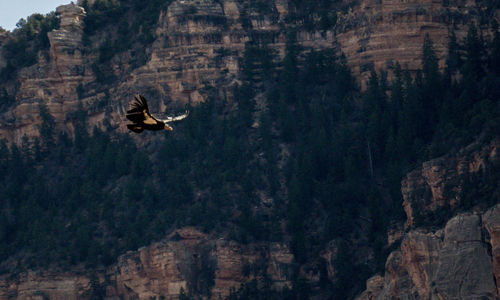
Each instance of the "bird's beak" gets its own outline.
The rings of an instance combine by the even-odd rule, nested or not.
[[[172,131],[173,129],[171,126],[167,125],[165,125],[165,130]]]

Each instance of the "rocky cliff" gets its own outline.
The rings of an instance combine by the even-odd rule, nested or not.
[[[94,80],[93,75],[85,64],[88,60],[83,57],[82,33],[82,26],[85,15],[84,9],[73,4],[59,6],[55,12],[60,16],[60,28],[48,33],[50,44],[50,56],[39,55],[37,64],[21,70],[15,83],[8,82],[4,84],[7,90],[15,91],[15,104],[0,116],[0,136],[10,141],[20,143],[22,136],[33,137],[38,135],[38,127],[41,122],[39,114],[39,103],[44,103],[62,128],[66,128],[66,118],[69,113],[76,111],[78,104],[77,99],[76,88],[80,84]]]
[[[339,14],[336,29],[336,37],[341,49],[345,53],[354,72],[359,75],[362,82],[366,81],[372,68],[391,70],[398,61],[403,69],[416,70],[421,69],[421,58],[423,39],[427,33],[434,43],[435,50],[440,62],[440,66],[444,68],[450,33],[452,29],[460,40],[466,36],[469,24],[477,21],[482,8],[476,6],[475,1],[449,1],[448,5],[443,5],[444,1],[438,0],[398,1],[391,0],[373,1],[369,0],[362,3],[347,13]]]
[[[499,151],[500,147],[499,141],[497,140],[483,146],[479,143],[475,143],[457,153],[444,156],[423,163],[420,167],[406,175],[402,182],[403,205],[407,216],[407,226],[411,227],[415,225],[415,219],[421,219],[439,209],[452,209],[463,204],[464,198],[463,187],[470,178],[481,176],[488,176],[487,174],[496,172],[500,157]]]
[[[478,206],[474,207],[473,212],[460,213],[446,222],[444,227],[425,227],[417,225],[415,214],[425,214],[432,218],[444,218],[440,214],[428,214],[444,207],[453,210],[463,205],[462,195],[459,191],[464,188],[464,179],[476,176],[487,177],[496,174],[499,160],[497,139],[486,145],[474,144],[453,155],[449,155],[426,162],[421,167],[408,174],[402,183],[405,210],[407,214],[407,231],[402,234],[401,243],[398,249],[392,252],[387,259],[384,276],[378,275],[367,280],[367,290],[357,299],[496,299],[500,296],[497,284],[499,277],[499,252],[498,248],[500,204],[486,210]],[[498,203],[498,195],[492,194],[492,203]],[[435,220],[427,220],[419,224],[426,224]],[[498,182],[493,182],[493,186],[498,186]]]
[[[62,21],[59,29],[49,33],[50,45],[50,55],[48,59],[41,54],[36,65],[21,70],[16,81],[3,84],[11,97],[15,97],[15,104],[0,114],[0,137],[18,143],[24,135],[31,138],[37,135],[40,122],[38,102],[46,103],[61,129],[71,132],[70,114],[77,109],[78,97],[89,114],[91,125],[99,126],[106,115],[112,126],[122,130],[122,115],[128,99],[138,91],[154,98],[152,105],[162,111],[189,102],[196,103],[202,101],[215,89],[218,94],[231,98],[231,87],[238,82],[240,65],[246,42],[250,40],[265,41],[281,58],[284,54],[286,26],[297,30],[297,40],[304,50],[331,48],[344,53],[350,66],[363,86],[372,67],[390,70],[397,61],[405,68],[412,70],[419,68],[422,42],[427,33],[432,39],[442,67],[444,63],[449,32],[453,27],[459,39],[466,35],[467,24],[478,21],[482,10],[470,1],[452,1],[445,7],[440,0],[398,1],[387,0],[377,1],[365,0],[346,11],[337,11],[336,24],[328,30],[307,30],[298,23],[285,23],[289,10],[288,2],[284,0],[273,1],[269,12],[260,13],[243,2],[234,0],[214,1],[177,0],[160,13],[155,32],[156,40],[145,50],[147,54],[145,64],[137,68],[131,68],[131,58],[135,55],[133,51],[123,52],[112,59],[109,70],[120,79],[100,89],[95,83],[99,75],[92,65],[98,62],[97,51],[103,42],[98,35],[92,40],[93,45],[86,49],[82,40],[82,23],[85,18],[85,11],[79,6],[72,4],[59,7],[56,11]],[[106,100],[106,109],[97,104]],[[80,86],[80,96],[77,90]]]
[[[187,294],[197,295],[207,299],[225,299],[243,283],[262,276],[268,276],[274,290],[291,287],[293,256],[287,246],[279,243],[242,245],[225,239],[212,239],[206,235],[192,228],[184,228],[176,231],[160,242],[120,256],[117,263],[107,269],[98,271],[93,278],[85,273],[49,272],[32,272],[24,273],[14,278],[3,278],[0,282],[0,299],[89,299],[98,294],[107,299],[163,299],[177,299],[182,289]]]
[[[377,275],[367,281],[367,290],[357,299],[495,299],[499,296],[497,287],[498,271],[498,250],[496,246],[498,231],[498,215],[500,207],[497,205],[483,214],[461,214],[451,219],[443,229],[431,232],[420,230],[413,230],[407,233],[403,239],[400,248],[389,255],[386,264],[386,271],[384,276]]]

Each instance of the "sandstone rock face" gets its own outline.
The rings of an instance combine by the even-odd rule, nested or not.
[[[455,154],[441,157],[423,163],[422,166],[411,172],[403,179],[401,188],[404,201],[403,203],[404,209],[407,215],[407,226],[413,226],[417,214],[421,215],[447,205],[452,208],[460,201],[461,186],[466,178],[480,172],[486,172],[500,161],[499,148],[500,150],[500,141],[495,140],[490,143],[483,145],[475,143]]]
[[[497,285],[497,292],[500,296],[500,286],[497,284],[500,283],[500,205],[497,205],[485,213],[482,220],[485,227],[489,235],[489,243],[491,247],[491,254],[493,262],[493,271]]]
[[[433,232],[426,232],[418,230],[408,232],[402,242],[400,249],[390,254],[386,264],[386,270],[383,284],[381,284],[381,276],[378,275],[367,281],[367,290],[360,295],[357,299],[495,299],[499,296],[497,286],[499,252],[489,252],[493,245],[493,238],[489,239],[482,233],[490,229],[493,233],[500,223],[500,204],[481,214],[460,214],[448,221],[444,229]],[[487,224],[484,220],[491,220]]]
[[[89,278],[76,274],[61,273],[53,272],[43,272],[39,273],[29,272],[20,275],[17,279],[0,279],[0,299],[31,299],[36,300],[40,299],[69,300],[83,299],[87,297],[89,286]]]
[[[39,114],[39,103],[46,104],[50,112],[61,126],[65,122],[67,113],[77,110],[77,96],[76,89],[79,84],[91,81],[93,77],[84,63],[81,44],[82,32],[82,22],[85,16],[85,11],[80,7],[73,4],[59,6],[55,12],[60,16],[60,29],[48,33],[50,44],[50,56],[48,60],[44,55],[39,55],[38,64],[21,70],[18,80],[20,85],[16,97],[16,103],[12,109],[0,115],[0,137],[19,144],[23,136],[32,137],[39,135],[37,127],[41,122]]]
[[[468,188],[464,180],[481,174],[483,179],[497,172],[499,160],[498,152],[499,141],[495,139],[487,143],[474,143],[455,154],[446,156],[423,163],[421,167],[409,173],[402,183],[402,191],[407,218],[406,231],[402,236],[399,248],[391,253],[386,261],[384,278],[378,275],[368,280],[366,289],[357,299],[498,299],[500,292],[498,286],[500,270],[500,203],[488,208],[477,206],[471,212],[461,213],[448,220],[443,228],[433,229],[419,228],[415,220],[417,215],[433,211],[443,206],[454,208],[460,204],[461,190]]]
[[[459,40],[466,36],[469,24],[474,20],[480,9],[475,6],[474,2],[465,0],[451,1],[445,7],[442,0],[412,0],[408,1],[390,0],[364,0],[358,6],[346,13],[339,14],[336,29],[336,37],[341,49],[346,55],[349,63],[355,74],[359,74],[361,83],[365,83],[372,68],[391,70],[398,61],[403,69],[416,70],[421,68],[421,60],[422,46],[425,35],[428,34],[434,43],[434,47],[441,67],[444,67],[450,29],[454,28],[456,35]]]
[[[273,289],[281,289],[286,286],[291,287],[293,256],[287,246],[277,243],[241,245],[235,242],[221,239],[214,240],[193,228],[183,228],[176,231],[163,241],[120,256],[117,263],[105,270],[97,271],[98,284],[105,293],[105,299],[159,299],[163,296],[167,299],[178,299],[181,289],[194,295],[202,296],[206,299],[226,299],[232,290],[237,290],[241,284],[259,276],[253,269],[264,269],[271,281]],[[88,276],[68,273],[49,272],[36,274],[31,272],[14,279],[6,278],[0,279],[0,299],[47,299],[90,299],[94,288]]]
[[[225,31],[224,27],[227,21],[221,4],[212,0],[198,1],[189,1],[175,1],[168,7],[167,11],[161,13],[156,33],[158,37],[157,41],[152,45],[151,58],[146,64],[133,72],[130,79],[120,87],[135,90],[155,90],[165,101],[160,104],[160,109],[165,109],[165,105],[172,101],[186,103],[190,100],[194,103],[203,101],[206,94],[202,90],[208,86],[229,87],[231,81],[236,78],[239,68],[238,54],[244,47],[238,35],[233,33],[231,29]],[[234,39],[230,46],[225,45],[223,41],[229,41],[232,35]],[[232,52],[224,51],[225,47],[232,48]],[[232,2],[226,4],[235,8],[236,4]],[[226,57],[220,53],[227,53]]]
[[[100,126],[105,116],[118,131],[125,131],[122,115],[128,101],[137,91],[151,97],[152,107],[161,111],[181,106],[189,101],[196,103],[206,100],[209,90],[225,97],[230,101],[232,88],[239,78],[240,62],[244,52],[245,43],[251,39],[268,41],[270,48],[274,49],[279,58],[284,56],[285,35],[281,25],[288,13],[288,2],[284,0],[272,0],[271,11],[265,14],[257,13],[240,1],[232,0],[177,0],[172,2],[166,10],[161,12],[156,30],[157,40],[146,50],[148,59],[144,65],[131,71],[108,89],[110,97],[94,89],[96,78],[91,66],[97,59],[97,48],[83,53],[82,34],[82,22],[86,15],[81,7],[71,4],[58,7],[57,12],[61,19],[61,28],[49,33],[50,45],[50,55],[48,59],[41,55],[37,64],[21,71],[16,84],[9,83],[8,90],[15,94],[16,102],[8,111],[0,113],[0,137],[19,144],[24,135],[31,137],[37,136],[40,119],[38,115],[38,102],[46,103],[60,130],[67,130],[71,135],[72,127],[67,117],[78,108],[77,86],[85,87],[85,94],[81,100],[84,107],[89,113],[89,126]],[[477,9],[472,2],[451,1],[449,6],[443,7],[441,0],[383,1],[364,0],[347,12],[339,12],[337,24],[332,30],[322,32],[305,30],[298,26],[297,41],[306,51],[311,48],[320,49],[330,48],[342,51],[362,84],[366,78],[372,65],[377,69],[391,68],[397,60],[404,67],[414,70],[420,66],[421,45],[426,32],[433,40],[442,66],[450,28],[455,25],[458,38],[464,37],[467,28],[463,25],[477,17]],[[135,54],[126,53],[112,60],[111,69],[117,72],[130,69],[128,57]],[[100,107],[97,103],[106,100],[106,108]]]

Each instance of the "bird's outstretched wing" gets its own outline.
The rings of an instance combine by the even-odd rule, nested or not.
[[[147,102],[145,98],[141,95],[136,95],[134,100],[131,102],[129,110],[127,110],[126,118],[135,123],[140,123],[152,125],[156,124],[158,121],[150,114]]]
[[[162,121],[166,122],[164,123],[169,123],[182,120],[186,118],[189,114],[189,111],[186,111],[184,114],[172,117],[168,117]]]

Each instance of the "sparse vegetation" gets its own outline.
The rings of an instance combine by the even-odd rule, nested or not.
[[[21,19],[17,24],[17,28],[12,33],[12,37],[8,39],[6,43],[2,45],[4,57],[8,63],[0,72],[0,78],[4,80],[12,78],[20,68],[30,66],[37,62],[37,55],[39,51],[45,51],[50,47],[47,33],[52,30],[58,28],[60,22],[53,12],[46,15],[34,14],[25,19]]]

